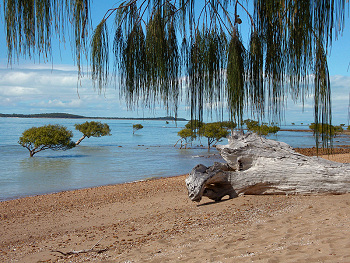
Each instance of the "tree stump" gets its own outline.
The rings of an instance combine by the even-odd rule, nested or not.
[[[231,198],[241,194],[341,194],[350,192],[350,164],[345,164],[334,162],[318,157],[309,157],[301,154],[294,151],[292,147],[285,143],[263,138],[253,133],[242,134],[234,133],[229,139],[229,145],[218,145],[217,148],[221,155],[227,163],[216,163],[210,167],[206,167],[200,164],[193,168],[186,180],[189,197],[192,201],[200,201],[203,195],[213,200],[218,201],[227,195]]]

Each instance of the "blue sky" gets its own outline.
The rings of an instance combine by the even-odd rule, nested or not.
[[[101,93],[95,90],[88,75],[81,79],[78,84],[77,72],[72,56],[69,43],[65,43],[67,48],[62,47],[54,51],[53,60],[47,63],[38,63],[34,61],[22,59],[8,68],[3,18],[1,14],[0,27],[0,46],[1,50],[0,57],[0,113],[31,113],[64,112],[88,116],[129,117],[144,117],[165,116],[166,112],[161,106],[157,107],[152,111],[140,108],[133,111],[128,111],[123,100],[119,98],[118,88],[112,85]],[[334,41],[329,56],[329,68],[331,77],[333,124],[348,123],[348,108],[350,92],[350,19],[347,13],[345,29],[342,36],[336,41]],[[312,96],[304,104],[300,103],[295,104],[289,99],[283,124],[298,123],[313,123],[313,107]],[[98,23],[107,9],[111,7],[109,1],[95,1],[91,9],[94,24]],[[190,118],[188,107],[183,101],[179,108],[179,117]],[[241,15],[243,22],[245,22],[245,17]]]

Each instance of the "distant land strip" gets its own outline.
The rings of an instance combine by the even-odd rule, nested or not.
[[[184,118],[177,118],[169,116],[165,117],[153,117],[141,118],[119,117],[88,117],[79,115],[64,113],[53,113],[31,114],[4,114],[0,113],[0,117],[11,118],[54,118],[75,119],[97,119],[118,120],[153,120],[174,121],[188,121]]]

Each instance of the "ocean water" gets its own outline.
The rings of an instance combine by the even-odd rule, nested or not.
[[[38,153],[30,159],[28,150],[20,146],[17,142],[23,131],[34,126],[40,126],[48,124],[58,124],[63,125],[74,132],[74,142],[83,135],[74,129],[74,123],[84,123],[85,119],[44,119],[0,118],[0,201],[27,196],[105,185],[129,182],[157,177],[166,177],[184,174],[190,172],[193,167],[200,163],[208,166],[218,161],[223,161],[215,149],[210,150],[197,146],[202,143],[196,140],[191,149],[180,149],[174,146],[178,139],[177,132],[185,126],[186,122],[180,122],[167,124],[163,121],[106,120],[97,120],[110,125],[112,135],[98,138],[85,138],[79,146],[67,151],[58,151],[46,150]],[[311,147],[315,145],[312,133],[280,131],[277,136],[270,136],[271,139],[283,141],[295,147]],[[133,134],[132,125],[140,122],[145,127]],[[227,144],[226,138],[219,144]],[[342,138],[339,143],[345,144]],[[205,138],[201,141],[205,146]],[[301,129],[297,126],[292,128]]]

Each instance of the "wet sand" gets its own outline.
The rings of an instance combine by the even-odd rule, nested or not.
[[[237,262],[350,262],[350,194],[338,195],[292,196],[244,196],[216,203],[204,198],[199,204],[191,202],[188,198],[185,183],[186,175],[174,177],[124,184],[77,190],[0,202],[0,262]],[[350,162],[350,153],[324,156],[335,161]],[[68,254],[86,249],[87,253]]]

